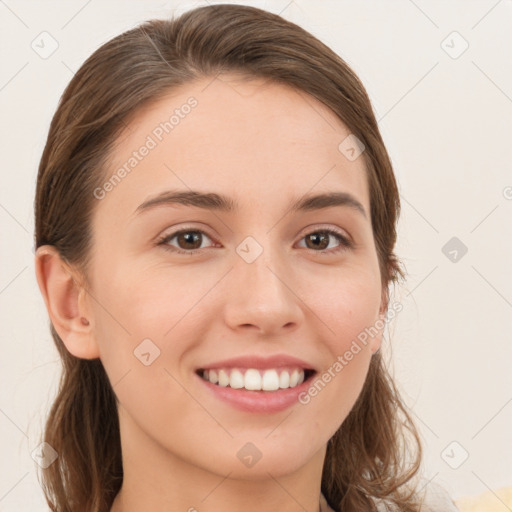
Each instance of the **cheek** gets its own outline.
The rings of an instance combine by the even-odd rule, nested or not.
[[[94,303],[95,331],[100,350],[101,359],[112,383],[116,382],[130,370],[130,380],[140,373],[140,379],[147,379],[148,369],[160,368],[159,372],[164,372],[163,378],[167,377],[164,368],[174,371],[180,364],[182,355],[196,339],[201,339],[202,331],[209,323],[204,321],[204,309],[201,299],[207,295],[211,285],[212,277],[205,279],[198,278],[191,280],[187,273],[173,271],[149,272],[142,270],[127,272],[122,272],[119,266],[107,274],[98,272]],[[149,360],[151,366],[144,366]]]
[[[321,327],[323,340],[330,345],[331,351],[338,354],[347,350],[353,340],[358,338],[363,339],[365,334],[378,320],[381,301],[381,287],[378,274],[365,272],[360,269],[352,271],[340,272],[322,280],[316,280],[315,287],[309,287],[310,292],[304,295],[304,301],[317,318],[316,322]]]
[[[176,292],[176,282],[170,289],[169,282],[162,279],[151,279],[143,272],[126,273],[126,277],[122,280],[121,271],[111,273],[96,291],[97,302],[94,313],[96,321],[95,330],[100,349],[101,360],[120,403],[127,413],[138,422],[144,423],[144,418],[152,418],[152,421],[163,420],[159,427],[172,433],[169,415],[162,411],[178,411],[196,407],[187,393],[178,383],[183,378],[177,372],[188,337],[177,335],[187,326],[192,327],[190,320],[193,316],[192,311],[185,317],[186,313],[197,300],[193,292],[182,295]]]
[[[121,338],[129,338],[131,343],[147,338],[162,339],[191,308],[192,304],[197,301],[196,296],[201,293],[201,289],[195,290],[196,280],[185,282],[184,273],[170,272],[146,272],[142,269],[131,268],[123,273],[118,267],[107,275],[102,276],[98,274],[97,298],[101,305],[96,309],[101,321],[99,327],[103,329],[103,334],[111,335],[115,332],[121,334]],[[167,276],[172,275],[172,279]]]
[[[320,294],[318,286],[305,300],[315,314],[312,318],[317,317],[316,323],[319,327],[319,338],[322,342],[321,350],[325,353],[325,364],[313,382],[307,393],[303,397],[302,403],[306,406],[310,416],[315,418],[319,432],[328,425],[331,436],[350,412],[362,389],[366,379],[372,355],[370,347],[372,341],[380,340],[381,331],[375,328],[379,319],[379,312],[381,297],[379,274],[375,272],[366,272],[360,268],[343,274],[338,270],[325,284]]]

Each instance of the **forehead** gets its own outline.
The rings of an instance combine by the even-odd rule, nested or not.
[[[328,107],[308,94],[286,85],[258,78],[249,78],[234,74],[206,78],[181,86],[138,111],[117,141],[106,175],[107,180],[123,166],[126,171],[121,182],[106,197],[111,202],[115,198],[118,203],[129,203],[168,188],[215,189],[239,199],[239,203],[276,199],[299,195],[309,192],[322,192],[342,188],[356,193],[368,209],[365,163],[362,157],[350,162],[338,147],[350,134],[349,129]]]

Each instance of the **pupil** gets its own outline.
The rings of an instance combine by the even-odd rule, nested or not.
[[[318,248],[319,246],[317,242],[321,239],[323,239],[323,242],[326,242],[327,240],[327,244],[325,243],[321,243],[320,241],[320,245],[322,249],[326,248],[328,245],[328,237],[323,234],[312,234],[309,238],[315,240],[314,244],[316,245],[314,247]]]
[[[199,234],[196,232],[188,232],[181,235],[182,239],[184,239],[187,244],[193,244],[193,243],[198,241],[199,239]],[[193,247],[191,248],[195,248],[197,247]],[[189,248],[191,247],[186,247]]]

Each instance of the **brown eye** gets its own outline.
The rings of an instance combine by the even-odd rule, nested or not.
[[[180,248],[187,249],[199,249],[201,245],[201,234],[198,232],[187,231],[189,232],[183,232],[177,235],[177,242]]]
[[[193,254],[203,248],[201,247],[204,237],[211,240],[207,234],[200,230],[193,230],[189,229],[187,230],[183,230],[172,233],[166,236],[158,242],[158,245],[162,245],[166,249],[180,253]],[[176,238],[176,245],[170,243]]]
[[[317,230],[319,231],[312,232],[308,234],[303,238],[306,242],[306,248],[310,249],[316,252],[320,252],[333,253],[350,248],[352,245],[348,238],[334,230]],[[329,249],[330,242],[332,238],[336,239],[339,245]]]
[[[328,247],[329,243],[329,235],[323,232],[314,233],[305,236],[307,248],[324,250]]]
[[[212,242],[212,239],[203,230],[186,229],[175,232],[163,237],[157,244],[168,250],[179,253],[192,255],[202,250],[205,247],[201,247],[205,237]],[[306,241],[306,248],[314,252],[321,254],[332,254],[352,247],[352,244],[348,238],[337,231],[330,229],[313,231],[302,238]],[[329,248],[333,239],[339,243],[333,247]]]

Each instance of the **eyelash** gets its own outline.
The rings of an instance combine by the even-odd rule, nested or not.
[[[340,242],[339,246],[334,249],[325,249],[317,251],[316,250],[307,248],[309,252],[317,253],[321,255],[325,255],[336,254],[342,251],[347,250],[353,247],[352,242],[344,235],[340,232],[331,228],[329,229],[323,229],[321,228],[314,231],[309,232],[301,238],[301,240],[310,235],[319,233],[331,235],[335,237]],[[186,254],[191,256],[204,250],[202,249],[185,250],[170,246],[168,242],[177,236],[184,233],[200,233],[213,240],[213,237],[209,236],[204,230],[189,228],[191,229],[183,229],[164,236],[158,239],[156,243],[157,246],[161,246],[166,250],[173,252],[173,253]]]

